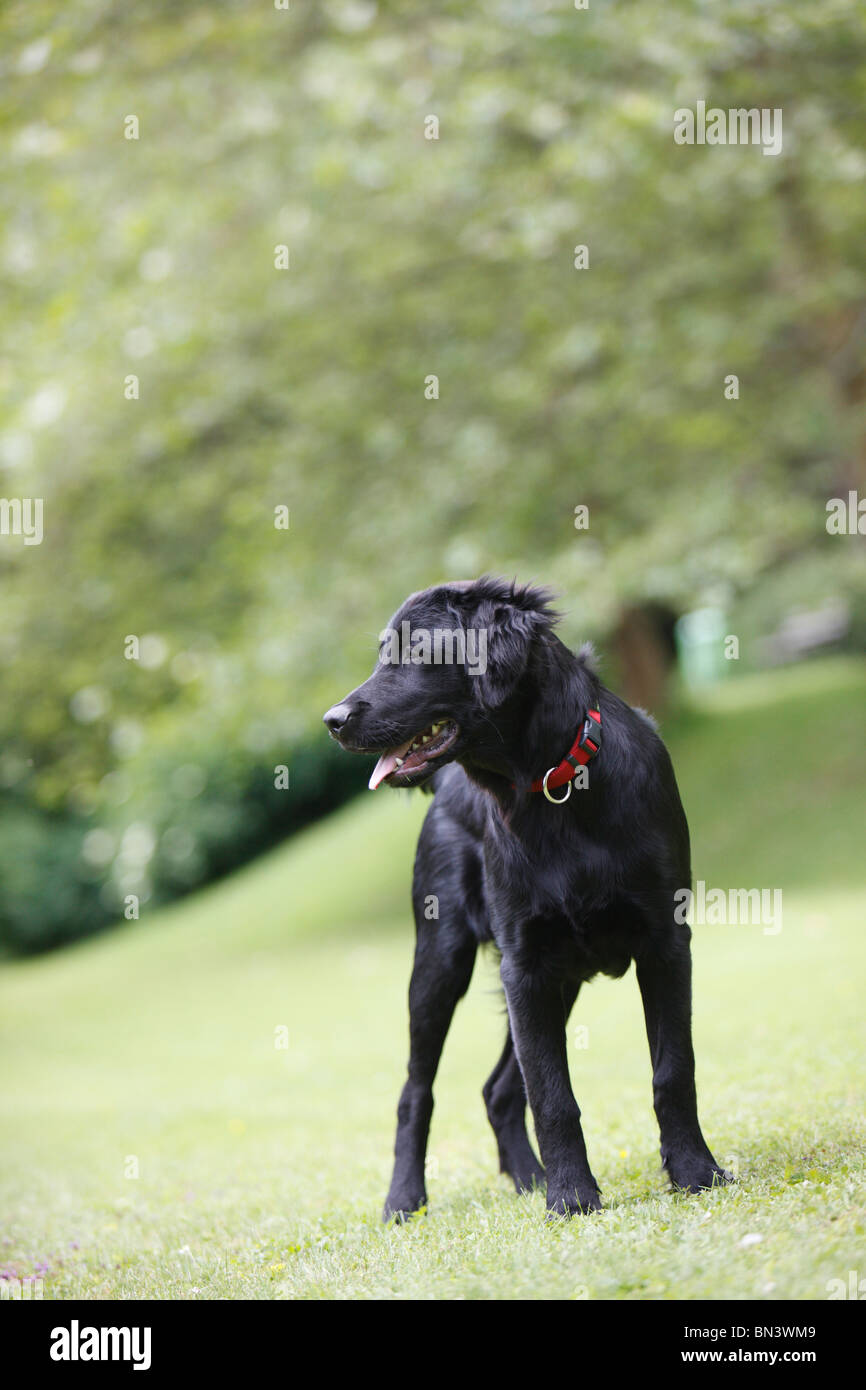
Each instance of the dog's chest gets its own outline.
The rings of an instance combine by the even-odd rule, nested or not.
[[[642,923],[633,903],[617,888],[617,877],[610,856],[602,850],[586,851],[579,862],[554,856],[545,861],[541,870],[528,859],[517,860],[495,847],[485,855],[485,886],[493,937],[502,951],[515,950],[534,958],[537,965],[549,964],[560,971],[586,979],[599,972],[619,978],[627,969],[639,945]]]

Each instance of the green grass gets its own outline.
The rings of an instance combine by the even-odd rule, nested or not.
[[[670,1195],[659,1172],[646,1043],[633,971],[621,982],[598,980],[583,990],[569,1028],[572,1072],[605,1212],[549,1227],[541,1193],[519,1200],[499,1174],[479,1090],[501,1046],[503,1023],[494,964],[480,956],[471,992],[458,1011],[438,1079],[430,1152],[430,1212],[405,1228],[381,1228],[378,1214],[388,1182],[395,1110],[406,1054],[406,992],[413,937],[407,898],[413,843],[427,799],[380,792],[353,805],[235,877],[175,908],[59,955],[7,967],[1,978],[4,1137],[0,1154],[0,1273],[43,1274],[45,1298],[825,1298],[827,1280],[866,1270],[863,987],[866,952],[862,811],[866,766],[866,672],[841,659],[733,682],[668,732],[693,833],[694,874],[713,886],[783,888],[784,928],[772,936],[757,926],[695,927],[695,1029],[703,1126],[715,1155],[739,1172],[736,1186],[691,1198]],[[275,1048],[275,1028],[288,1028],[288,1049]],[[588,1028],[588,1048],[574,1046],[578,1024]],[[138,1178],[123,1175],[128,1155],[138,1158]]]

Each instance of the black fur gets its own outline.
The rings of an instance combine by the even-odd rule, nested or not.
[[[436,1069],[455,1006],[469,986],[478,943],[494,942],[499,951],[510,1027],[502,1055],[482,1091],[504,1171],[521,1191],[546,1180],[549,1211],[569,1214],[600,1207],[600,1192],[589,1165],[566,1057],[566,1022],[581,985],[598,972],[620,977],[634,959],[645,1012],[663,1162],[675,1187],[693,1191],[726,1179],[702,1137],[697,1114],[691,1029],[690,929],[674,920],[674,893],[691,883],[688,829],[670,758],[652,723],[600,684],[588,649],[574,655],[558,638],[548,593],[485,577],[475,582],[438,586],[410,597],[390,622],[393,629],[483,629],[488,633],[487,671],[473,676],[461,665],[380,664],[372,676],[324,716],[334,737],[350,750],[378,753],[401,744],[445,715],[460,726],[456,742],[429,769],[388,779],[395,785],[431,784],[436,793],[419,838],[412,893],[418,938],[410,987],[410,1053],[408,1075],[399,1103],[394,1172],[384,1217],[405,1217],[426,1203],[424,1167]],[[604,746],[589,768],[588,784],[557,807],[529,785],[568,752],[589,706],[601,710]],[[532,1111],[544,1169],[531,1148],[525,1125],[526,1097]]]

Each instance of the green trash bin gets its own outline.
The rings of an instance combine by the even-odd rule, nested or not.
[[[722,610],[714,607],[706,607],[684,614],[675,624],[675,638],[681,671],[686,685],[691,689],[696,689],[716,683],[727,675],[729,663],[725,658],[724,641],[727,634],[726,616]]]

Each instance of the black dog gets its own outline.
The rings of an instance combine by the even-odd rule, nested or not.
[[[547,592],[486,578],[439,586],[409,597],[391,621],[374,675],[323,716],[331,735],[350,751],[381,754],[370,783],[412,788],[430,780],[436,795],[422,828],[415,864],[413,898],[418,938],[410,987],[410,1059],[399,1105],[394,1174],[383,1215],[405,1217],[426,1203],[424,1168],[436,1070],[455,1006],[468,989],[478,944],[492,941],[498,949],[510,1027],[505,1048],[483,1091],[502,1166],[521,1192],[546,1178],[548,1209],[559,1214],[599,1208],[600,1192],[589,1165],[566,1055],[566,1021],[582,983],[600,971],[619,978],[635,959],[646,1019],[663,1163],[675,1187],[693,1191],[727,1179],[704,1142],[697,1113],[691,1026],[690,930],[676,912],[674,894],[691,883],[688,828],[670,759],[649,717],[629,707],[598,681],[587,648],[575,656],[552,631],[556,620]],[[543,1170],[526,1135],[526,1097],[533,1113]]]

